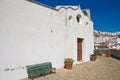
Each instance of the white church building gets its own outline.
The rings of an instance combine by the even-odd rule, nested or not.
[[[93,40],[93,23],[90,16],[90,10],[86,9],[85,10],[81,10],[80,6],[58,6],[54,8],[49,7],[33,0],[0,0],[0,80],[18,80],[27,77],[27,73],[26,68],[27,65],[37,64],[47,62],[52,62],[53,67],[59,69],[64,67],[64,59],[69,57],[74,59],[75,60],[74,65],[90,61],[90,56],[93,52],[93,45],[94,47]]]

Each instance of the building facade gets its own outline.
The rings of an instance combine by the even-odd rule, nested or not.
[[[77,64],[89,61],[90,54],[92,54],[94,45],[93,44],[93,23],[90,17],[90,10],[81,10],[80,6],[58,6],[54,8],[49,7],[41,4],[41,3],[36,2],[33,0],[29,1],[25,0],[12,0],[14,1],[6,0],[0,0],[0,56],[0,64],[1,62],[0,69],[0,80],[19,80],[19,79],[27,77],[27,73],[26,68],[27,65],[37,64],[51,61],[53,66],[54,67],[58,68],[56,69],[63,68],[64,64],[64,58],[70,57],[74,59],[75,61],[74,65],[75,64]]]

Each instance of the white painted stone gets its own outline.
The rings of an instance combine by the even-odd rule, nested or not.
[[[90,18],[89,18],[82,13],[82,11],[79,6],[66,6],[66,8],[68,7],[72,7],[67,9],[62,8],[59,10],[55,10],[24,0],[0,0],[0,64],[1,62],[0,69],[0,80],[19,80],[19,79],[27,77],[27,73],[26,68],[27,65],[37,64],[50,61],[53,65],[53,67],[60,68],[64,67],[64,58],[68,57],[72,57],[75,61],[75,65],[77,62],[77,38],[83,38],[83,56],[83,61],[89,61],[89,57],[91,53],[92,55],[93,49],[93,23]],[[80,19],[80,23],[77,23],[76,18],[77,13],[78,14],[79,14],[83,17]],[[69,21],[69,16],[71,15],[72,17],[72,21]],[[77,10],[73,10],[74,8],[78,8]],[[88,25],[86,25],[86,22],[88,22]]]

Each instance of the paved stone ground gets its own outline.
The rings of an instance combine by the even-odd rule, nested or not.
[[[56,74],[50,74],[45,77],[41,77],[33,79],[35,80],[120,80],[120,60],[115,59],[111,57],[98,56],[97,59],[97,61],[93,62],[92,61],[81,64],[74,65],[72,70],[68,70],[64,69],[57,70]],[[27,78],[23,79],[21,80],[31,80]]]

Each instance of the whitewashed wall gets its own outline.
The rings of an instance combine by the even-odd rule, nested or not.
[[[60,8],[62,9],[60,9],[59,12],[61,14],[62,19],[65,21],[66,30],[65,39],[65,49],[64,47],[65,51],[64,50],[65,57],[64,55],[65,59],[67,57],[72,57],[75,61],[75,63],[79,63],[77,61],[77,38],[82,38],[83,40],[82,47],[83,45],[82,50],[83,50],[82,55],[82,59],[83,57],[82,61],[85,62],[90,60],[90,54],[93,54],[93,45],[94,47],[93,42],[94,42],[93,39],[93,21],[92,23],[91,19],[84,15],[80,7],[81,6],[58,6],[55,8],[59,9]],[[81,15],[80,22],[79,24],[76,19],[77,14],[80,14]],[[69,21],[69,16],[72,16],[72,19],[70,20]],[[86,25],[86,22],[88,22],[88,25]],[[63,16],[64,15],[65,15],[63,19],[63,17],[62,16]],[[64,8],[62,8],[61,7],[62,7]]]
[[[37,64],[50,61],[53,65],[53,67],[60,68],[62,68],[64,63],[63,51],[64,47],[64,25],[63,21],[59,19],[59,15],[57,12],[57,11],[35,4],[24,0],[0,0],[0,80],[17,80],[22,78],[27,77],[26,69],[25,65]]]
[[[64,67],[64,58],[67,57],[72,57],[76,62],[74,63],[77,63],[77,38],[82,38],[84,39],[83,44],[83,60],[85,61],[89,61],[89,55],[92,54],[93,48],[93,23],[87,17],[83,15],[80,8],[77,10],[67,9],[67,12],[65,9],[61,8],[59,11],[53,10],[49,8],[29,2],[25,0],[11,0],[13,1],[7,0],[0,0],[0,65],[0,80],[17,80],[22,78],[27,77],[26,66],[29,65],[33,64],[37,64],[50,61],[53,65],[53,67],[60,68]],[[82,16],[82,23],[78,24],[76,20],[76,16],[79,12]],[[72,21],[68,21],[68,16],[70,15],[74,16]],[[87,27],[85,24],[88,20],[89,24]],[[77,6],[72,7],[76,9]]]

